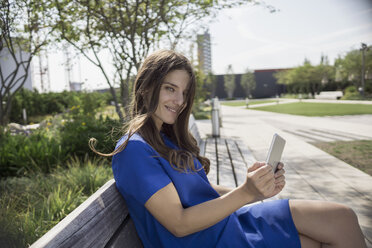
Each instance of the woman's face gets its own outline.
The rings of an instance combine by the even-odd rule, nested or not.
[[[154,119],[157,129],[160,130],[163,123],[174,124],[179,114],[181,113],[185,106],[186,98],[190,77],[187,71],[183,70],[173,70],[167,74],[161,86],[159,94],[159,99],[158,106],[154,114]]]

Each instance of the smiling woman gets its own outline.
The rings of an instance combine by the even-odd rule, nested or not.
[[[136,78],[133,95],[132,112],[132,119],[127,128],[127,132],[119,141],[114,151],[109,154],[99,153],[94,148],[94,138],[89,146],[96,152],[105,156],[113,156],[112,167],[117,188],[125,200],[139,236],[144,247],[253,247],[257,248],[270,247],[320,247],[323,243],[330,247],[365,247],[363,238],[355,213],[349,208],[339,204],[326,202],[291,200],[285,199],[250,205],[245,204],[256,202],[276,195],[283,189],[285,182],[283,163],[278,164],[278,171],[274,173],[271,165],[257,161],[248,168],[245,182],[234,190],[211,184],[207,177],[210,165],[209,160],[201,155],[195,139],[189,132],[188,124],[195,92],[195,77],[189,61],[182,55],[173,51],[163,50],[155,53],[146,58]]]

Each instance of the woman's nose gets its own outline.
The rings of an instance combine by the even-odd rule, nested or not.
[[[183,104],[184,100],[184,96],[182,92],[178,93],[177,93],[175,97],[174,102],[179,105],[179,106]]]

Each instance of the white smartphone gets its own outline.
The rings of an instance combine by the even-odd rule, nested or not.
[[[282,137],[275,133],[272,140],[269,151],[267,156],[266,163],[272,165],[273,167],[274,172],[276,172],[277,168],[278,165],[281,160],[282,153],[286,142]]]

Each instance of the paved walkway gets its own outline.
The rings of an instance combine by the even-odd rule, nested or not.
[[[343,203],[353,208],[357,214],[363,231],[370,241],[372,238],[372,177],[365,173],[326,153],[312,145],[307,138],[296,134],[291,131],[300,128],[304,130],[319,130],[309,135],[315,138],[325,137],[326,132],[339,133],[346,137],[355,138],[372,139],[372,116],[354,116],[354,121],[350,121],[350,118],[345,118],[315,117],[306,117],[251,110],[235,107],[221,106],[223,127],[221,131],[222,136],[240,138],[251,151],[257,160],[265,160],[266,156],[273,134],[278,133],[287,140],[282,159],[285,164],[287,185],[278,198],[325,200]],[[211,121],[197,121],[199,131],[205,135],[211,134]],[[364,120],[370,118],[370,121],[357,122],[359,117]]]

